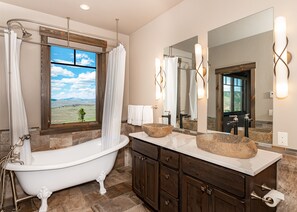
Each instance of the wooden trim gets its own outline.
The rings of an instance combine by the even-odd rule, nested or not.
[[[47,129],[49,128],[50,118],[51,117],[50,110],[50,47],[45,45],[41,45],[41,129]],[[42,35],[41,38],[41,43],[47,44],[48,40],[47,36]]]
[[[96,95],[96,99],[97,97],[99,101],[96,103],[98,103],[96,106],[96,110],[98,114],[97,117],[99,118],[97,119],[102,121],[103,117],[104,98],[105,94],[106,76],[106,68],[107,70],[106,63],[106,54],[101,54],[97,56],[97,66],[98,72],[97,70],[98,77],[97,90]],[[107,49],[104,49],[104,53],[106,50]]]
[[[215,74],[230,74],[235,72],[239,73],[237,72],[243,72],[248,70],[255,69],[256,67],[256,63],[252,62],[254,63],[250,63],[239,65],[238,65],[227,67],[216,69],[215,70]]]
[[[107,41],[99,39],[88,37],[85,36],[72,33],[69,33],[69,41],[83,44],[100,47],[103,48],[107,48]],[[49,37],[63,40],[67,40],[68,36],[68,34],[66,31],[62,31],[54,29],[44,27],[40,27],[39,30],[40,35]]]
[[[252,119],[251,123],[251,127],[255,127],[256,119],[255,112],[256,114],[255,101],[256,101],[255,98],[255,82],[256,78],[255,80],[256,69],[254,68],[253,67],[250,71],[250,78],[251,86],[250,90],[251,94],[249,95],[251,95],[250,104],[250,118]]]
[[[222,88],[223,81],[222,83],[223,78],[222,74],[217,74],[216,77],[216,130],[218,131],[222,131],[222,126],[223,128],[222,122],[223,124],[223,86]]]

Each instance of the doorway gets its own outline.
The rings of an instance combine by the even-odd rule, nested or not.
[[[249,117],[255,120],[255,73],[256,63],[249,63],[245,64],[227,67],[221,68],[215,70],[216,76],[216,118],[216,126],[217,130],[225,132],[231,132],[232,126],[226,124],[233,119],[231,116],[237,115],[239,120],[238,126],[243,128],[244,124],[244,115],[249,113]],[[251,121],[251,127],[254,127],[255,123]]]

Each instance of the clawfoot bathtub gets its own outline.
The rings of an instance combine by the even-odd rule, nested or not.
[[[14,171],[22,188],[28,195],[37,196],[41,201],[41,206],[39,210],[41,212],[47,212],[47,200],[53,192],[80,184],[95,180],[100,183],[100,193],[104,194],[106,191],[104,187],[104,182],[106,175],[112,170],[117,154],[118,150],[125,146],[129,141],[128,136],[121,135],[120,143],[118,145],[106,150],[101,151],[101,138],[96,139],[77,145],[62,149],[45,151],[33,152],[32,155],[32,165],[23,165],[8,163],[5,169]]]

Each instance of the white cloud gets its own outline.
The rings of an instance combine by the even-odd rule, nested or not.
[[[93,61],[87,54],[80,53],[78,53],[76,54],[77,64],[80,65],[87,66],[92,64],[90,63],[94,63],[94,59]]]
[[[68,64],[74,64],[74,62],[73,61],[69,61],[60,59],[53,59],[55,60],[51,60],[51,62],[63,63]]]
[[[53,98],[57,99],[68,98],[76,98],[93,99],[96,97],[96,93],[95,82],[96,73],[95,71],[93,72],[88,72],[79,74],[77,78],[63,78],[59,80],[51,80],[52,87],[55,87],[57,84],[57,89],[61,87],[65,86],[63,89],[59,89],[65,91],[54,94]],[[67,86],[68,84],[70,87]],[[67,89],[65,88],[68,87]]]
[[[64,68],[58,66],[52,65],[51,68],[51,76],[54,77],[61,75],[62,76],[73,77],[74,75],[74,73]]]

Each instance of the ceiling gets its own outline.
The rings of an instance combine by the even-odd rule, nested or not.
[[[115,31],[116,26],[115,19],[119,17],[119,32],[129,35],[154,19],[172,7],[183,1],[184,0],[38,0],[40,1],[32,0],[0,0],[0,1],[15,5],[53,15],[65,18],[66,17],[71,17],[69,19],[109,30]],[[84,11],[79,8],[80,4],[86,4],[90,6],[90,10]],[[15,18],[21,18],[20,16]]]

